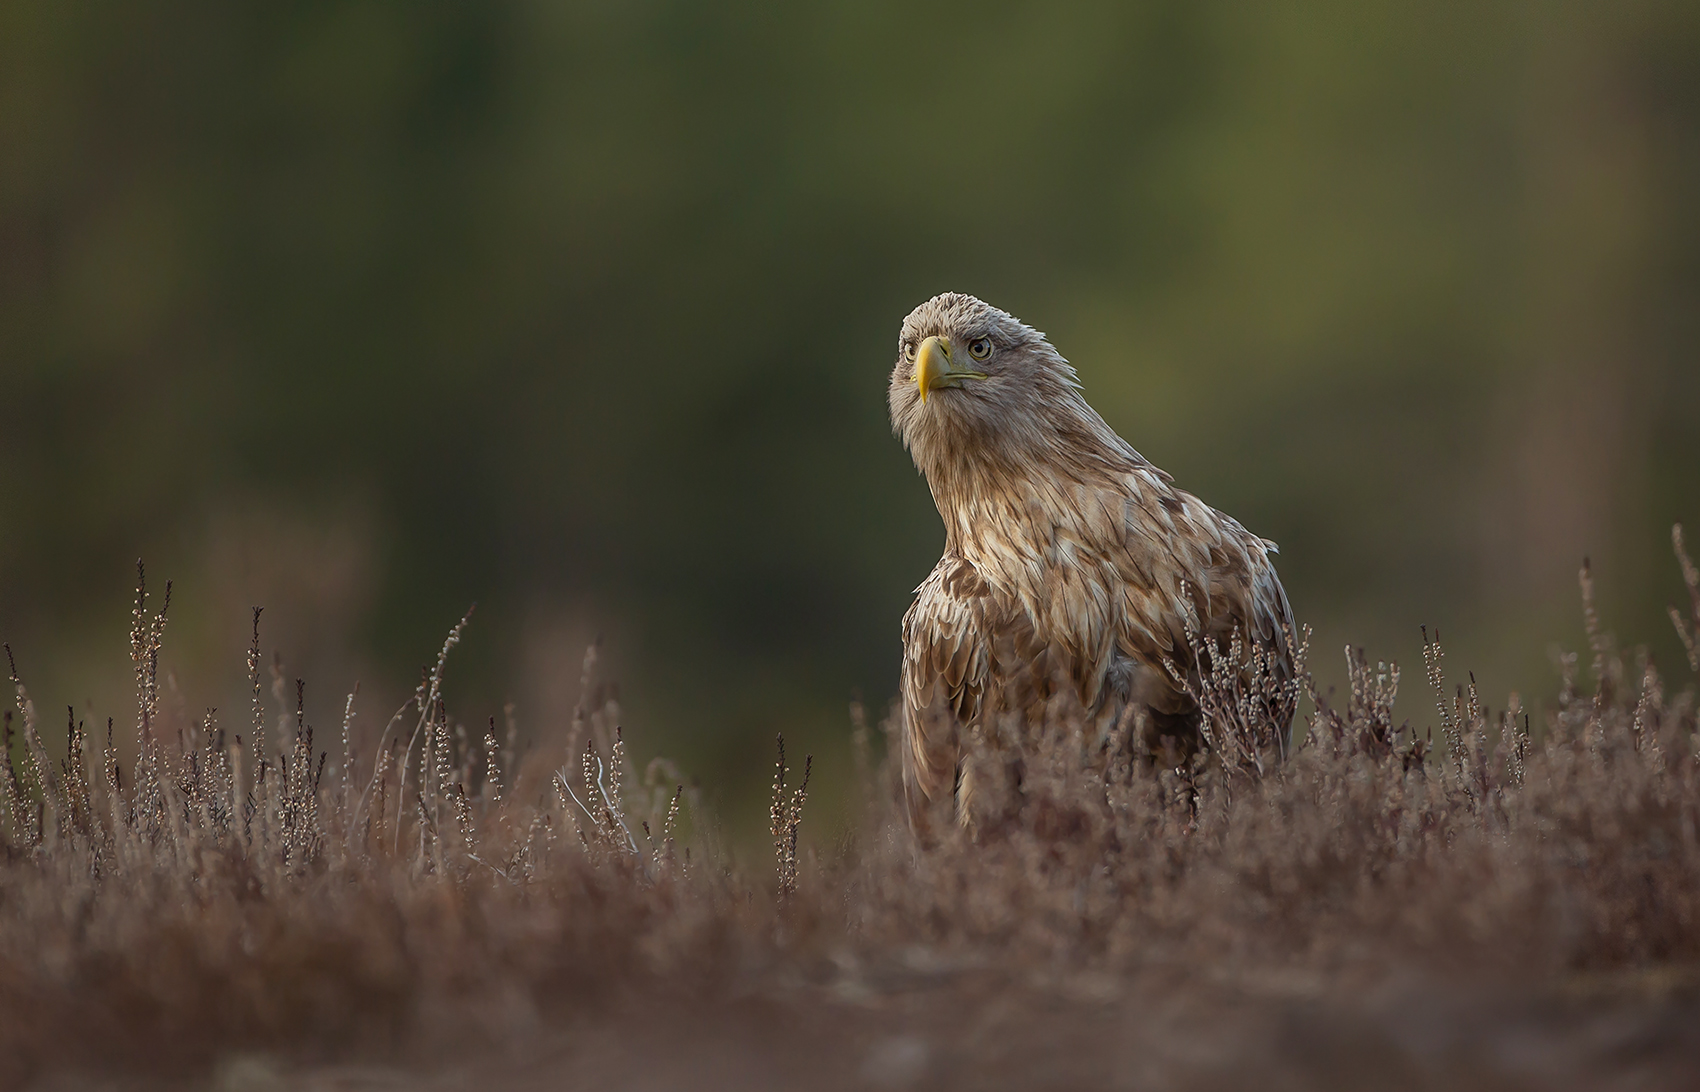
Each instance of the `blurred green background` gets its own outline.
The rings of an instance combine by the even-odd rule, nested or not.
[[[1700,519],[1700,4],[1681,2],[985,3],[237,3],[8,1],[0,13],[0,620],[39,705],[128,721],[127,618],[134,557],[177,582],[166,656],[187,710],[218,704],[239,724],[249,604],[267,605],[265,643],[307,680],[310,718],[329,728],[358,678],[364,723],[380,724],[471,600],[479,610],[450,671],[450,705],[478,725],[510,695],[529,730],[548,731],[569,715],[584,643],[600,632],[637,752],[668,752],[758,822],[774,731],[817,753],[828,808],[846,781],[849,696],[881,708],[895,691],[899,618],[943,540],[929,497],[888,427],[883,392],[901,317],[938,290],[972,291],[1049,332],[1111,424],[1183,484],[1283,546],[1279,564],[1300,618],[1315,624],[1318,674],[1337,680],[1346,641],[1405,664],[1404,712],[1429,722],[1417,626],[1440,627],[1454,677],[1472,668],[1491,701],[1555,691],[1550,648],[1582,643],[1575,568],[1593,556],[1606,624],[1685,678],[1662,608],[1680,594],[1667,528]]]

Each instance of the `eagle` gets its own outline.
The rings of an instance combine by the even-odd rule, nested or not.
[[[976,768],[966,761],[972,738],[1003,754],[1019,788],[1021,750],[1038,744],[1034,734],[1060,730],[1047,710],[1060,695],[1075,703],[1101,754],[1118,746],[1147,756],[1196,753],[1200,745],[1200,660],[1238,639],[1266,651],[1263,670],[1280,681],[1293,677],[1291,609],[1271,559],[1277,547],[1179,487],[1113,430],[1085,399],[1075,370],[1038,330],[972,296],[948,292],[921,303],[903,321],[888,391],[892,426],[929,486],[946,533],[943,553],[902,620],[900,744],[912,822],[920,829],[931,802],[953,801],[958,823],[975,828]],[[1282,699],[1274,714],[1283,751],[1296,701]]]

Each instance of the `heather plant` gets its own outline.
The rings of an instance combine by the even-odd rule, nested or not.
[[[29,695],[12,668],[25,745],[21,769],[5,751],[0,880],[0,999],[7,1059],[22,1068],[41,1064],[91,1017],[107,1028],[95,1055],[183,1064],[250,1047],[325,1053],[393,1047],[423,1031],[456,1041],[534,1024],[538,1008],[574,1004],[572,984],[713,967],[726,946],[714,935],[746,913],[715,877],[687,884],[672,847],[686,793],[678,786],[632,791],[614,702],[579,711],[580,773],[556,775],[554,789],[575,807],[549,806],[549,785],[504,776],[524,759],[496,742],[494,720],[479,742],[448,712],[442,689],[446,664],[467,623],[456,624],[408,702],[392,716],[365,756],[354,747],[355,694],[349,694],[340,733],[341,765],[331,770],[304,713],[302,685],[270,666],[275,719],[267,713],[258,610],[248,660],[253,709],[244,729],[230,734],[211,713],[181,724],[161,709],[159,663],[166,609],[151,613],[140,581],[131,639],[137,686],[136,757],[121,763],[110,723],[99,776],[87,777],[86,734],[73,720],[65,760],[49,759]],[[660,801],[660,818],[644,819],[642,796]],[[630,828],[650,832],[657,834],[641,855]]]
[[[617,1011],[627,997],[649,1006],[790,990],[816,980],[859,996],[903,989],[893,974],[992,973],[1017,1001],[1038,982],[1079,974],[1224,980],[1288,966],[1323,975],[1415,964],[1547,983],[1585,973],[1679,965],[1700,959],[1700,769],[1693,684],[1670,687],[1645,653],[1624,654],[1599,626],[1589,569],[1579,574],[1590,661],[1564,656],[1555,700],[1490,710],[1473,678],[1450,681],[1439,635],[1424,635],[1424,666],[1436,727],[1396,719],[1401,670],[1348,647],[1343,692],[1320,693],[1304,666],[1309,632],[1288,635],[1294,674],[1276,676],[1273,656],[1236,638],[1209,650],[1190,686],[1205,716],[1201,750],[1148,757],[1090,732],[1082,711],[1058,697],[1015,776],[997,780],[1005,822],[957,830],[926,846],[909,834],[890,721],[883,762],[859,704],[852,711],[860,817],[838,844],[811,843],[804,813],[813,761],[795,778],[780,739],[769,813],[775,869],[746,872],[714,837],[714,821],[672,765],[656,759],[639,776],[592,647],[566,738],[522,745],[513,709],[473,731],[450,711],[444,680],[468,619],[454,626],[409,699],[371,739],[358,732],[358,694],[348,694],[331,758],[304,714],[303,685],[263,659],[259,611],[247,657],[253,705],[241,730],[174,711],[159,699],[169,591],[155,612],[140,572],[130,637],[136,693],[133,754],[123,762],[112,722],[96,759],[84,725],[70,716],[63,759],[49,753],[35,706],[7,649],[15,696],[0,767],[0,1079],[69,1065],[194,1071],[234,1052],[262,1050],[304,1063],[335,1057],[408,1058],[420,1066],[444,1052],[514,1041]],[[1672,617],[1691,654],[1700,617],[1700,582],[1677,531],[1675,545],[1691,603]],[[1284,714],[1303,698],[1302,731],[1290,742]]]

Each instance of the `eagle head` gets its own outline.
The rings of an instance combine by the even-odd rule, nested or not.
[[[889,388],[889,404],[894,430],[911,452],[918,467],[934,482],[995,463],[1008,467],[1048,461],[1059,433],[1076,431],[1083,422],[1098,420],[1080,395],[1075,371],[1041,333],[1005,312],[965,293],[944,293],[917,306],[903,322]]]

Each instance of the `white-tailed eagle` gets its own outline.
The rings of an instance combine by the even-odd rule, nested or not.
[[[1068,684],[1101,748],[1113,741],[1157,755],[1172,745],[1190,753],[1198,744],[1200,707],[1164,661],[1197,683],[1196,639],[1224,643],[1233,632],[1267,650],[1274,674],[1291,676],[1291,610],[1270,558],[1276,547],[1182,489],[1113,431],[1083,398],[1075,370],[1038,331],[976,298],[951,292],[924,302],[904,320],[888,393],[893,426],[928,482],[945,527],[945,551],[903,619],[902,713],[905,773],[913,810],[954,797],[959,821],[972,825],[969,807],[976,788],[963,763],[967,732],[1011,748],[999,718],[1042,731],[1047,704]],[[1277,712],[1283,745],[1293,705]]]

